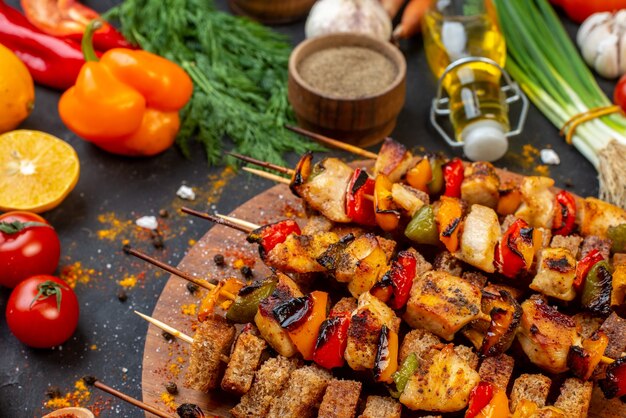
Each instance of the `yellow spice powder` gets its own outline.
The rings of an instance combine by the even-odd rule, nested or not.
[[[174,396],[166,392],[164,392],[160,394],[160,398],[163,403],[169,408],[173,410],[177,409],[176,408],[176,405]]]
[[[75,382],[74,387],[75,390],[63,396],[51,399],[45,403],[45,407],[51,409],[56,409],[68,407],[78,407],[83,406],[91,399],[91,393],[83,380],[80,379]]]
[[[60,278],[64,280],[72,289],[75,288],[78,283],[85,284],[89,283],[94,276],[99,274],[94,269],[84,268],[81,262],[77,261],[70,265],[62,267],[60,273]]]
[[[118,284],[126,289],[133,288],[136,286],[138,279],[135,275],[130,275],[119,281],[118,280]]]
[[[197,305],[195,304],[184,304],[182,305],[181,306],[181,312],[185,315],[191,316],[195,316],[197,312]]]

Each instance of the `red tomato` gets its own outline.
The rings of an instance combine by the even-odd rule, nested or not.
[[[20,281],[37,274],[52,274],[57,268],[60,256],[60,242],[55,231],[44,219],[37,215],[29,212],[20,212],[16,211],[0,215],[0,230],[13,227],[9,224],[17,221],[23,223],[34,222],[49,225],[34,226],[26,224],[19,232],[0,232],[0,285],[14,288]]]
[[[626,74],[620,78],[620,79],[616,86],[614,93],[614,103],[621,107],[622,111],[626,112]]]
[[[22,343],[35,348],[48,348],[59,345],[68,340],[74,332],[78,324],[79,310],[78,301],[74,292],[67,283],[57,277],[46,275],[40,275],[28,278],[19,284],[12,292],[7,303],[6,318],[10,330]]]
[[[626,0],[551,0],[551,3],[562,7],[570,18],[576,22],[581,23],[592,14],[600,12],[612,12],[626,8]]]

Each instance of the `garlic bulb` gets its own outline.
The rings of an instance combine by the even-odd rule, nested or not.
[[[378,0],[319,0],[314,5],[306,22],[305,29],[306,38],[310,38],[321,35],[340,32],[352,32],[368,34],[382,40],[389,40],[392,30],[392,26],[390,18]]]
[[[626,8],[614,14],[609,12],[597,13],[590,16],[581,26],[577,35],[577,42],[583,57],[587,63],[591,66],[602,76],[608,78],[615,78],[626,73]]]

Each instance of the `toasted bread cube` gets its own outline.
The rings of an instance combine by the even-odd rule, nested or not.
[[[404,318],[412,328],[423,328],[447,340],[452,340],[456,332],[473,320],[481,317],[481,293],[480,288],[460,278],[441,271],[431,271],[426,273],[417,281],[413,285]]]
[[[246,393],[250,390],[255,373],[259,366],[261,356],[267,345],[265,341],[250,332],[243,332],[238,337],[233,350],[223,378],[221,384],[222,389],[240,396]]]
[[[357,381],[333,379],[328,385],[318,412],[318,418],[354,418],[356,415],[356,411],[362,387],[362,383]]]
[[[540,255],[538,271],[529,287],[534,290],[555,298],[566,301],[571,301],[576,297],[576,293],[573,288],[573,283],[576,276],[576,260],[568,250],[564,248],[546,248],[541,251]]]
[[[604,322],[599,329],[605,332],[609,339],[609,343],[604,354],[609,357],[614,358],[619,358],[626,349],[626,319],[621,318],[614,311]]]
[[[371,396],[367,396],[366,405],[364,411],[358,418],[400,418],[402,409],[401,404],[391,397]]]
[[[478,367],[479,359],[477,354],[473,352],[471,348],[463,345],[454,345],[454,353],[464,360],[472,369],[476,370]]]
[[[295,370],[291,375],[281,395],[272,403],[267,418],[308,418],[314,415],[316,406],[321,401],[327,386],[333,376],[326,370],[314,365],[303,367]]]
[[[512,411],[516,410],[518,403],[523,400],[527,400],[536,403],[540,408],[544,407],[550,390],[551,383],[552,383],[551,379],[541,374],[523,374],[515,380],[510,395],[510,408]]]
[[[570,378],[565,380],[561,388],[561,392],[554,405],[554,406],[563,410],[568,418],[585,418],[587,417],[590,404],[593,386],[593,382],[585,382],[576,378]]]
[[[497,206],[500,196],[499,192],[500,184],[500,180],[492,164],[488,162],[473,162],[465,168],[464,177],[461,187],[461,196],[464,201],[468,202],[469,205],[478,204],[493,208]]]
[[[602,391],[598,386],[594,386],[589,409],[589,418],[621,418],[626,417],[626,403],[621,401],[620,398],[606,399]]]
[[[506,391],[513,372],[514,364],[514,359],[506,354],[501,354],[494,357],[487,357],[482,363],[479,369],[479,374],[482,381],[487,381],[500,389]]]
[[[469,264],[486,272],[491,273],[495,272],[494,261],[495,248],[499,241],[501,235],[500,226],[496,212],[492,209],[487,207],[475,204],[471,206],[470,212],[465,219],[462,232],[460,249],[455,254],[456,257]]]
[[[241,398],[239,403],[230,412],[236,418],[264,418],[267,414],[271,405],[283,390],[290,376],[297,366],[297,362],[281,356],[267,360],[256,373],[251,389],[245,394]]]
[[[415,329],[406,334],[401,344],[399,352],[399,362],[401,365],[410,354],[415,353],[418,360],[418,364],[423,364],[427,360],[428,354],[433,347],[441,345],[441,340],[437,336],[430,332],[422,329]]]
[[[580,251],[580,247],[583,240],[583,238],[577,235],[561,236],[563,235],[555,235],[550,243],[550,247],[555,248],[564,248],[568,250],[574,258],[578,258],[578,255]]]
[[[186,376],[185,386],[195,390],[206,392],[219,386],[221,372],[224,368],[221,358],[224,355],[228,355],[235,336],[236,330],[234,326],[229,323],[223,318],[217,315],[209,317],[204,321],[199,323],[194,337],[189,365]]]

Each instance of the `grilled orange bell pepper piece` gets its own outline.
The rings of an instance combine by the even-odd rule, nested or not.
[[[375,219],[381,229],[388,232],[393,231],[397,228],[400,220],[400,212],[395,208],[391,191],[392,187],[392,184],[388,177],[383,174],[379,174],[375,179],[374,194]]]
[[[59,112],[62,120],[70,130],[99,147],[113,153],[131,156],[148,156],[158,154],[172,145],[180,126],[178,110],[184,106],[191,96],[194,84],[184,70],[173,62],[149,52],[118,48],[107,51],[99,60],[93,50],[92,39],[94,30],[98,30],[100,19],[90,23],[83,39],[83,51],[87,62],[81,70],[75,85],[64,93],[59,102]]]
[[[439,239],[446,247],[449,252],[455,253],[459,246],[459,235],[461,227],[461,223],[463,212],[461,201],[457,198],[452,197],[442,196],[440,200],[441,204],[437,212],[436,216],[439,232]]]
[[[294,328],[288,327],[287,331],[291,340],[305,360],[312,360],[315,347],[321,324],[326,319],[328,303],[328,293],[320,291],[314,291],[307,296],[312,304],[311,310],[303,321],[298,323]]]
[[[377,349],[375,365],[373,370],[375,381],[380,382],[392,383],[393,379],[392,375],[395,373],[398,367],[398,347],[399,349],[398,335],[396,332],[384,325],[383,325],[379,339],[378,349]]]

